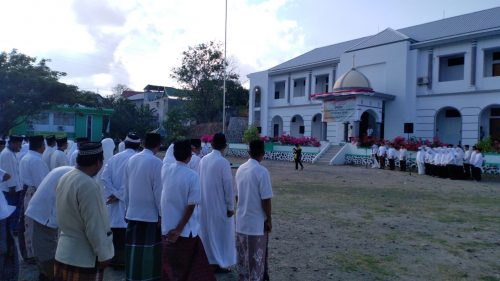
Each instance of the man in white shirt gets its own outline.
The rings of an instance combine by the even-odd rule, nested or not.
[[[8,205],[3,193],[0,193],[0,250],[0,280],[8,280],[17,281],[19,276],[19,268],[18,247],[10,227],[8,217],[10,217],[17,207]],[[2,181],[0,179],[0,184]]]
[[[233,188],[233,180],[229,161],[223,157],[223,153],[227,145],[225,135],[221,133],[214,134],[212,145],[213,151],[201,159],[200,164],[200,173],[202,200],[200,206],[200,236],[205,247],[209,263],[215,267],[216,272],[225,273],[229,272],[228,268],[236,263],[236,258],[234,220],[234,202],[235,198]]]
[[[464,175],[465,179],[470,179],[471,177],[471,167],[470,163],[471,157],[472,149],[473,148],[468,145],[466,145],[464,146],[465,150],[463,159],[463,163]]]
[[[20,228],[20,237],[24,234],[24,241],[20,238],[20,243],[24,242],[26,251],[25,261],[34,261],[34,253],[32,245],[33,231],[33,220],[28,217],[24,217],[24,210],[27,208],[30,201],[41,182],[49,172],[49,170],[42,158],[42,154],[45,148],[44,140],[43,136],[30,136],[29,150],[20,162],[19,167],[20,178],[24,189],[26,190],[23,205],[20,211],[20,222],[24,220],[24,224]],[[24,225],[24,233],[22,231]]]
[[[374,143],[371,148],[372,160],[373,161],[372,168],[378,168],[380,167],[378,159],[378,152],[379,148],[377,144]]]
[[[207,257],[201,240],[198,235],[199,228],[198,205],[201,201],[200,183],[198,174],[187,166],[192,156],[191,144],[189,140],[175,142],[174,147],[174,156],[177,162],[173,164],[165,164],[162,168],[162,177],[163,189],[161,199],[161,221],[163,241],[162,280],[216,280],[212,270],[209,265]]]
[[[472,172],[472,176],[474,180],[479,181],[481,181],[482,168],[484,159],[482,153],[482,149],[478,147],[476,147],[475,150],[474,158],[471,157]]]
[[[268,235],[272,229],[271,206],[271,199],[273,196],[270,177],[268,170],[260,164],[264,157],[265,152],[264,147],[264,142],[260,140],[255,140],[249,143],[249,149],[250,159],[239,167],[236,173],[236,182],[238,203],[236,217],[236,243],[238,255],[238,260],[237,264],[239,280],[253,280],[258,281],[269,280],[267,271],[268,255]]]
[[[200,155],[201,147],[201,140],[199,139],[191,139],[191,143],[192,155],[190,162],[188,163],[188,167],[192,169],[198,173],[199,176],[199,164],[201,159],[199,155]]]
[[[161,172],[162,166],[162,161],[154,155],[159,151],[161,144],[161,136],[156,133],[147,133],[144,142],[144,150],[129,158],[125,168],[124,182],[126,213],[126,218],[128,221],[125,244],[127,257],[126,262],[126,280],[159,280],[161,276],[161,231],[159,223],[160,221],[160,205],[162,186]]]
[[[46,136],[45,141],[46,139],[46,144],[45,149],[42,156],[42,160],[46,163],[47,167],[50,168],[50,162],[51,154],[55,151],[56,147],[56,139],[54,135],[49,135],[51,136]]]
[[[65,174],[74,168],[70,166],[62,166],[50,171],[40,184],[30,201],[26,209],[25,215],[33,220],[33,243],[32,243],[35,259],[41,276],[40,280],[53,280],[54,272],[54,261],[58,237],[58,225],[56,215],[56,197],[55,190],[60,178]]]
[[[379,148],[378,152],[379,162],[380,169],[384,169],[385,167],[386,161],[387,149],[386,145],[382,143]]]
[[[416,155],[416,162],[418,170],[418,174],[421,175],[422,175],[426,174],[425,167],[425,152],[423,147],[421,145],[419,148],[418,146],[418,151]]]
[[[205,140],[201,151],[201,155],[200,157],[202,158],[210,153],[210,148],[207,141]]]
[[[174,155],[173,156],[174,143],[172,142],[167,149],[165,155],[163,159],[163,165],[168,164],[172,164],[176,163],[176,161]]]
[[[125,149],[121,152],[111,157],[105,166],[102,173],[101,178],[104,188],[104,196],[106,199],[106,203],[109,214],[111,229],[113,233],[113,243],[115,251],[115,255],[111,262],[111,266],[117,268],[121,268],[125,266],[125,237],[127,225],[125,218],[125,204],[124,197],[125,193],[124,188],[124,173],[127,162],[132,156],[136,154],[140,146],[140,139],[135,133],[129,133],[124,141]]]
[[[76,166],[76,160],[78,153],[79,147],[83,144],[89,141],[88,138],[84,137],[79,137],[75,139],[76,143],[76,149],[71,153],[70,158],[69,165],[72,166]]]
[[[19,161],[16,155],[21,149],[23,138],[19,136],[10,136],[7,147],[0,153],[0,168],[12,177],[2,184],[2,191],[9,205],[16,206],[16,210],[8,217],[8,224],[16,235],[19,231],[18,224],[20,210],[22,206],[24,198],[24,192],[22,183],[19,174]]]
[[[406,172],[406,167],[407,161],[406,163],[407,153],[407,149],[403,146],[402,145],[399,149],[399,155],[400,171]]]
[[[395,148],[394,148],[393,144],[390,143],[389,146],[389,148],[387,152],[389,162],[389,166],[390,170],[395,170],[395,165],[396,153],[397,153]]]
[[[51,170],[61,166],[66,166],[69,164],[65,153],[64,152],[68,145],[66,136],[61,138],[57,138],[56,141],[57,145],[57,149],[52,153],[50,160],[50,167],[49,167]]]

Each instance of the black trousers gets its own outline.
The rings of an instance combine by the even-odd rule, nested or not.
[[[301,168],[302,169],[303,169],[303,165],[301,159],[295,159],[295,169],[298,170],[298,167],[300,164]]]
[[[380,165],[380,169],[384,169],[385,167],[386,162],[385,164],[386,157],[385,156],[381,156],[379,157]]]
[[[477,181],[481,181],[481,176],[482,172],[480,168],[475,167],[471,165],[472,171],[472,175],[473,179]]]
[[[389,159],[389,164],[390,170],[395,170],[395,160],[393,159]]]
[[[401,160],[400,163],[400,171],[406,171],[407,165],[405,164],[407,164],[406,160]]]
[[[463,168],[465,179],[471,179],[471,165],[467,163],[464,163],[463,166]]]
[[[112,260],[111,261],[111,266],[116,267],[124,267],[125,265],[125,246],[126,232],[126,228],[111,228],[111,229],[113,233],[113,243],[115,254]]]

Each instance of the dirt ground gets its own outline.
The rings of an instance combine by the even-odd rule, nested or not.
[[[270,238],[270,275],[272,281],[300,280],[500,280],[500,181],[498,177],[489,177],[480,183],[469,181],[455,181],[393,171],[347,166],[325,166],[305,165],[304,171],[295,171],[291,163],[266,161],[262,163],[270,170],[274,189],[273,208],[273,231]],[[35,280],[36,270],[31,266],[22,265],[20,280]],[[107,270],[105,280],[124,280],[124,272]],[[237,280],[236,273],[217,276],[219,281]],[[230,159],[234,163],[241,163],[245,159]]]

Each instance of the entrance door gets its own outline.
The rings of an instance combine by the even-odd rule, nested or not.
[[[490,120],[490,134],[492,139],[500,141],[500,119],[498,118],[493,118],[491,119]]]
[[[273,135],[275,138],[279,137],[279,130],[280,132],[279,124],[274,124],[273,129]]]
[[[88,115],[87,118],[87,128],[86,135],[89,141],[92,141],[92,122],[93,120],[92,115]]]

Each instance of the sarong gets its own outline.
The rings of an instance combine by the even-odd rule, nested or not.
[[[98,269],[97,267],[93,268],[85,268],[73,266],[61,263],[56,260],[54,264],[54,280],[57,281],[102,281],[104,274],[104,269]]]
[[[24,215],[25,210],[27,209],[28,205],[36,190],[33,186],[27,188],[24,198],[24,203],[22,211],[22,214],[21,214],[24,219],[24,240],[26,251],[26,257],[27,259],[34,258],[33,241],[33,220],[27,216]]]
[[[17,245],[16,245],[8,219],[0,220],[0,280],[5,281],[18,281],[19,271],[19,261]]]
[[[264,233],[264,235],[248,235],[236,233],[237,262],[238,280],[241,281],[269,281],[268,266],[268,233]]]
[[[126,233],[126,240],[125,244],[126,252],[126,280],[161,280],[161,230],[158,223],[135,221],[129,221]]]
[[[33,220],[33,248],[36,262],[40,273],[50,280],[52,280],[54,273],[54,268],[55,254],[57,246],[58,238],[58,230],[56,229],[45,226]]]
[[[192,238],[179,237],[175,243],[171,243],[167,241],[166,236],[163,237],[162,266],[162,281],[216,281],[213,271],[209,264],[201,239],[197,236]]]
[[[113,236],[113,244],[115,252],[115,254],[112,260],[111,261],[111,266],[115,268],[124,268],[125,266],[125,244],[126,228],[112,228]]]

